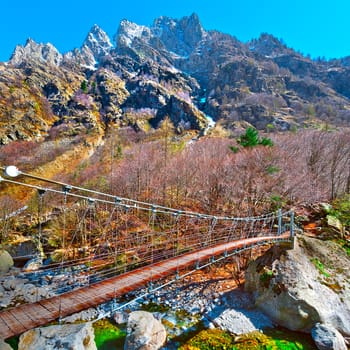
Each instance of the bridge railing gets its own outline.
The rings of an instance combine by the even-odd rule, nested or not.
[[[22,176],[60,186],[60,188],[45,187],[12,179],[11,177],[0,178],[0,182],[26,187],[37,192],[37,215],[33,215],[34,223],[27,225],[32,228],[38,248],[38,254],[34,259],[40,264],[31,263],[36,268],[21,274],[34,285],[50,287],[52,293],[59,294],[113,277],[136,268],[151,265],[158,262],[227,243],[253,237],[278,237],[288,229],[293,236],[293,213],[279,211],[262,216],[243,218],[210,215],[180,210],[105,194],[26,174],[20,172]],[[49,205],[49,200],[51,207],[54,202],[57,208],[52,211],[48,222],[41,222],[45,212],[45,205]],[[51,249],[53,244],[57,246],[56,250]],[[61,198],[53,201],[52,196]]]

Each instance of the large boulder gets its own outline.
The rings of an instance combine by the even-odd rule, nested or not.
[[[252,292],[256,306],[265,312],[274,322],[291,330],[309,332],[318,323],[328,324],[336,329],[345,336],[350,336],[350,287],[349,282],[350,278],[348,269],[343,267],[350,265],[350,258],[337,244],[306,237],[301,237],[297,241],[293,250],[286,250],[277,246],[270,249],[266,254],[255,261],[247,268],[245,290]]]
[[[151,313],[143,311],[135,311],[130,314],[128,318],[127,329],[127,334],[124,347],[125,350],[156,350],[162,347],[166,339],[166,332],[165,328],[159,320],[155,319]]]
[[[7,273],[14,264],[13,260],[11,256],[8,252],[4,250],[0,250],[0,275]]]
[[[236,335],[240,335],[264,329],[265,328],[273,328],[273,325],[270,319],[259,310],[248,310],[242,309],[238,310],[229,308],[224,308],[226,309],[217,316],[218,317],[213,318],[213,323],[221,329],[229,332]],[[213,313],[215,316],[215,311]]]
[[[94,331],[91,323],[81,323],[83,324],[67,325],[59,325],[51,326],[29,330],[20,336],[18,350],[54,350],[59,349],[82,350],[98,350],[94,341]]]

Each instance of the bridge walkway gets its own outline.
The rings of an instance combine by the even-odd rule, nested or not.
[[[152,281],[163,278],[175,272],[197,263],[222,254],[261,244],[269,244],[280,241],[284,241],[289,239],[289,233],[285,233],[276,237],[277,236],[254,237],[221,244],[186,254],[133,270],[109,279],[60,295],[29,304],[25,304],[0,312],[0,338],[5,339],[24,333],[26,331],[39,326],[43,326],[58,319],[100,304],[121,296],[129,292],[137,289]]]

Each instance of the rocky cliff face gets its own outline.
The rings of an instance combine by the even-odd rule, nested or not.
[[[87,48],[85,49],[89,49],[97,61],[101,59],[103,57],[109,54],[110,51],[112,47],[112,45],[108,36],[99,26],[95,25],[93,27],[88,34],[82,46]]]
[[[198,131],[206,127],[205,112],[231,132],[243,122],[261,129],[282,130],[318,124],[346,125],[350,117],[350,86],[349,81],[350,69],[346,58],[332,61],[312,60],[299,54],[271,35],[265,34],[245,45],[232,36],[215,31],[207,31],[203,28],[197,14],[179,19],[160,17],[149,28],[123,19],[114,38],[115,47],[104,31],[96,25],[91,29],[81,47],[62,55],[52,44],[38,44],[29,38],[25,45],[16,47],[8,64],[0,64],[1,76],[0,81],[1,145],[19,139],[43,139],[53,127],[69,124],[75,130],[73,134],[95,129],[102,133],[111,123],[120,126],[130,125],[137,128],[142,125],[145,130],[158,126],[165,116],[169,116],[175,127],[185,124]]]
[[[109,55],[112,48],[113,47],[107,34],[98,26],[94,25],[88,34],[80,49],[76,49],[65,54],[64,59],[65,64],[68,65],[73,62],[82,66],[85,66],[93,70],[98,63],[98,62],[106,56]]]
[[[161,17],[155,20],[152,29],[153,35],[158,38],[163,43],[166,50],[173,52],[177,55],[184,57],[188,57],[205,37],[206,33],[201,24],[197,15],[193,13],[191,16],[182,18],[183,19],[177,20],[166,17]]]
[[[62,59],[62,55],[58,51],[53,45],[49,43],[45,44],[41,44],[37,43],[29,38],[24,46],[17,45],[10,59],[9,63],[15,66],[19,66],[23,63],[29,61],[36,61],[46,63],[49,65],[53,65],[57,66],[61,63]]]

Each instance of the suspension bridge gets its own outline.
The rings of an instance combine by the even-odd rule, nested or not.
[[[217,216],[172,208],[103,193],[24,173],[13,166],[1,169],[5,172],[4,177],[0,177],[0,184],[3,191],[14,186],[20,186],[33,192],[37,199],[35,213],[25,216],[25,209],[17,214],[25,217],[24,222],[32,231],[37,248],[36,255],[26,257],[30,262],[20,276],[36,287],[36,293],[28,304],[22,301],[19,305],[0,311],[0,338],[5,339],[80,311],[113,300],[142,287],[147,287],[147,293],[152,293],[156,290],[204,267],[255,247],[293,241],[294,233],[294,223],[293,212],[285,212],[279,211],[260,216],[244,217]],[[37,292],[43,288],[51,292],[44,296]],[[117,310],[112,307],[108,313]]]

